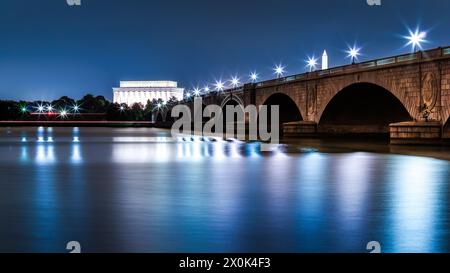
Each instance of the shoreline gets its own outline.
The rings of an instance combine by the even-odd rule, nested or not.
[[[141,121],[0,121],[0,127],[39,127],[43,126],[44,127],[133,127],[142,127],[151,128],[156,126],[153,122]]]

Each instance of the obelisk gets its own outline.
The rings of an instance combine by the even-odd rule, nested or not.
[[[324,70],[328,69],[328,56],[326,50],[324,50],[322,57],[322,70]]]

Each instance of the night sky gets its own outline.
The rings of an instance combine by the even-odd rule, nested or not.
[[[349,63],[345,51],[348,44],[352,45],[356,42],[363,48],[360,60],[366,60],[409,52],[402,35],[408,34],[408,27],[429,31],[428,38],[430,42],[424,45],[424,49],[450,45],[450,0],[382,0],[382,7],[371,7],[363,0],[154,0],[82,0],[82,7],[69,7],[65,0],[0,0],[0,99],[55,99],[64,95],[79,98],[88,92],[112,98],[112,87],[117,86],[120,80],[176,80],[184,87],[202,86],[217,79],[228,80],[231,76],[238,75],[245,81],[250,72],[256,70],[264,80],[272,77],[272,66],[283,63],[289,75],[306,71],[304,59],[314,54],[319,57],[325,48],[329,52],[331,66]]]

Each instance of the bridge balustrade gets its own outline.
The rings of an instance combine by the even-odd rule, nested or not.
[[[446,48],[444,48],[443,51],[443,55],[450,55],[450,47]]]
[[[344,71],[342,67],[337,67],[339,68],[334,68],[329,70],[330,72],[330,74],[340,73]]]
[[[386,59],[378,60],[376,63],[377,66],[381,66],[395,63],[397,62],[396,58],[390,58]]]
[[[405,55],[399,56],[396,58],[398,63],[403,62],[412,61],[417,59],[419,57],[415,54],[409,54]]]
[[[295,78],[297,80],[305,79],[306,78],[306,74],[298,74],[300,75],[296,75]]]
[[[403,55],[376,60],[369,61],[356,64],[348,65],[337,67],[332,68],[325,70],[321,70],[284,77],[260,82],[254,84],[254,86],[259,87],[274,85],[278,83],[284,83],[299,80],[313,79],[318,77],[361,70],[395,64],[400,63],[417,61],[417,60],[438,58],[443,56],[450,55],[450,46],[445,48],[440,48],[421,52],[405,54]],[[231,89],[224,90],[227,92],[232,92],[243,91],[243,87],[239,87]]]
[[[291,81],[296,80],[296,77],[295,76],[291,76],[286,78],[285,77],[285,81]]]
[[[375,61],[372,61],[368,62],[362,63],[358,65],[358,68],[368,68],[375,67],[377,65]],[[345,68],[344,70],[346,70]]]
[[[321,70],[323,71],[319,71],[318,74],[320,76],[329,75],[330,73],[330,71],[328,70]]]

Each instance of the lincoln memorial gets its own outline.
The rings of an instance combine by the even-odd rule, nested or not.
[[[183,99],[184,88],[179,88],[177,82],[171,81],[120,81],[120,87],[116,88],[113,88],[114,98],[114,103],[122,104],[126,104],[131,107],[135,103],[140,103],[145,106],[148,100],[152,101],[154,99],[162,99],[163,101],[167,101],[174,96],[178,101]]]

